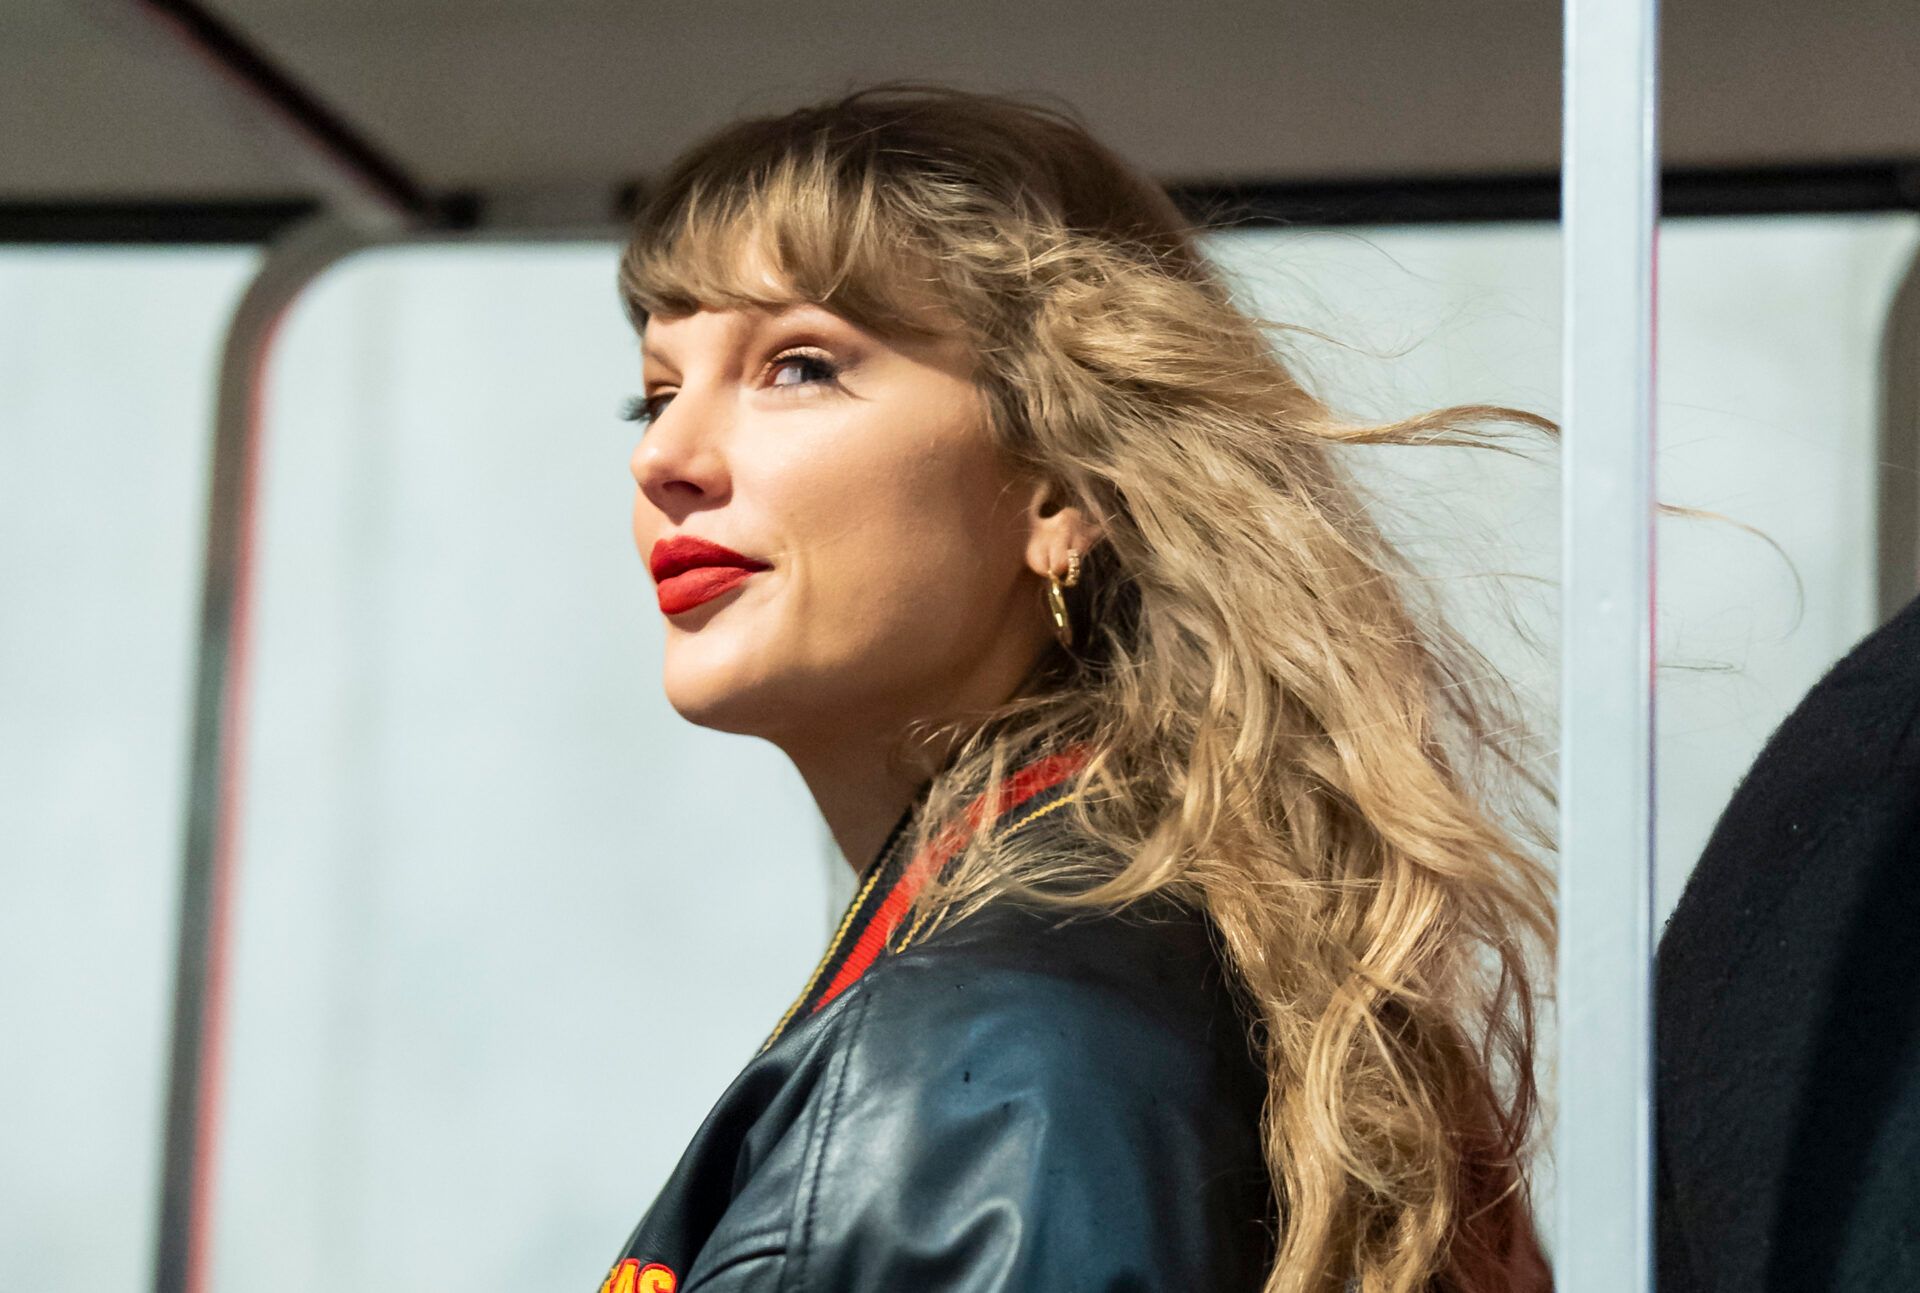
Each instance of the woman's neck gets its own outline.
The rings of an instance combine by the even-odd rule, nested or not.
[[[1038,646],[1016,642],[974,673],[966,684],[943,689],[953,698],[940,712],[904,711],[851,734],[811,725],[768,737],[787,754],[802,777],[848,865],[858,874],[871,862],[906,809],[947,763],[974,723],[1035,683],[1043,656]],[[904,735],[915,730],[932,734],[909,744]]]
[[[813,798],[841,854],[855,873],[864,869],[876,855],[893,828],[935,771],[931,763],[924,769],[903,767],[883,742],[869,745],[840,744],[829,748],[787,751]]]

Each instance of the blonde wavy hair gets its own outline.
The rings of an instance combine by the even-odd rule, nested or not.
[[[1261,1128],[1281,1225],[1266,1292],[1542,1289],[1550,1283],[1532,1228],[1526,1166],[1538,1117],[1534,1060],[1539,954],[1551,945],[1553,905],[1538,777],[1513,692],[1443,617],[1419,574],[1385,537],[1340,460],[1351,445],[1495,446],[1514,429],[1552,433],[1544,418],[1495,406],[1452,407],[1381,425],[1341,419],[1288,370],[1270,324],[1241,306],[1166,191],[1129,167],[1064,110],[1006,98],[897,82],[725,129],[681,157],[643,206],[621,264],[621,294],[637,328],[652,314],[811,301],[881,335],[958,331],[972,344],[994,440],[1016,466],[1053,483],[1105,526],[1070,602],[1083,641],[1049,655],[1011,702],[957,725],[904,734],[902,757],[937,744],[943,760],[916,823],[917,844],[1030,758],[1076,746],[1089,755],[1072,790],[1076,846],[974,836],[947,876],[917,899],[922,927],[960,919],[1010,888],[1091,909],[1162,893],[1206,912],[1240,991],[1271,1082]]]

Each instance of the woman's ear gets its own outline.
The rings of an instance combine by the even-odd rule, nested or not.
[[[1027,508],[1028,538],[1026,557],[1029,568],[1042,577],[1066,574],[1070,552],[1077,552],[1083,561],[1103,535],[1103,528],[1086,507],[1068,501],[1065,489],[1057,483],[1041,481],[1034,486]]]

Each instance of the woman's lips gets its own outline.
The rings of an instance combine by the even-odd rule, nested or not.
[[[676,535],[656,542],[649,557],[649,569],[656,581],[658,602],[662,613],[672,615],[687,611],[725,593],[756,572],[769,568],[769,563],[746,557],[721,545],[694,536]]]
[[[661,581],[657,586],[657,596],[660,609],[665,615],[674,615],[694,608],[728,591],[756,573],[753,569],[737,566],[705,566],[688,570]]]

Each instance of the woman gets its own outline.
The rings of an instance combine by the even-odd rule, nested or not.
[[[1336,459],[1347,444],[1477,442],[1474,424],[1527,415],[1453,408],[1387,426],[1342,423],[1288,374],[1262,325],[1238,308],[1168,197],[1061,114],[999,98],[895,85],[727,129],[683,156],[645,207],[621,265],[622,296],[644,342],[634,530],[667,620],[665,688],[692,722],[772,740],[795,761],[860,886],[813,978],[715,1109],[606,1280],[608,1293],[636,1290],[1506,1290],[1548,1285],[1529,1218],[1524,1166],[1535,1109],[1529,952],[1550,934],[1549,885],[1475,760],[1524,782],[1482,662],[1414,599],[1415,580],[1372,524]]]

